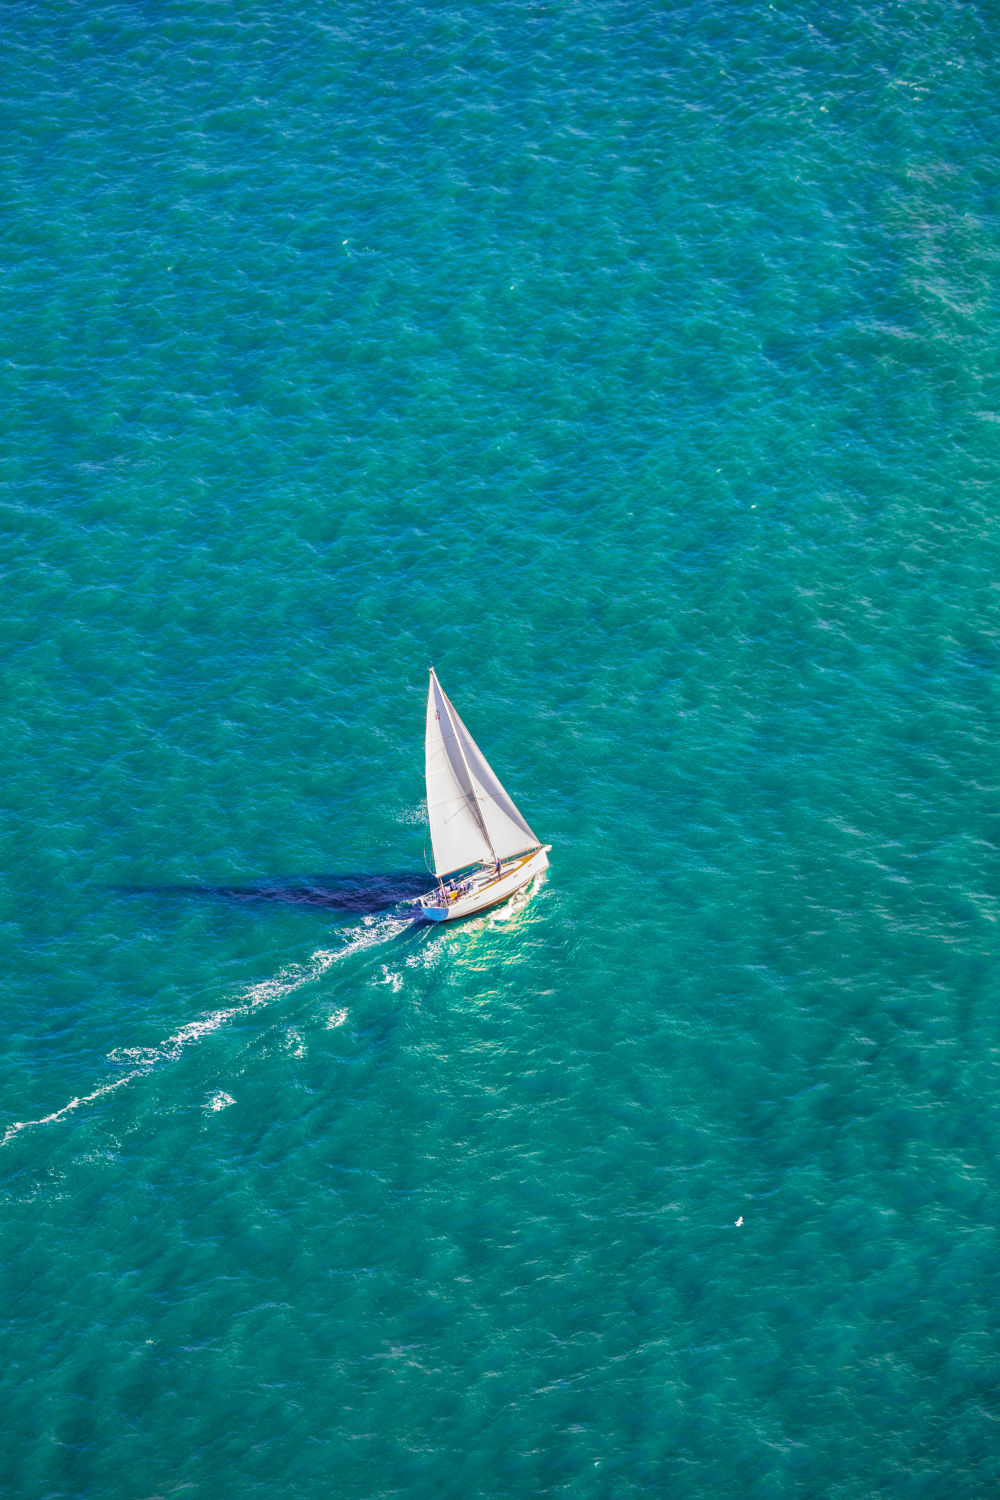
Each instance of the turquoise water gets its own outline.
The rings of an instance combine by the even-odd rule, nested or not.
[[[5,1339],[0,1487],[10,1497],[455,1497],[982,1497],[1000,1480],[998,858],[1000,96],[992,13],[975,5],[519,4],[420,6],[172,0],[162,4],[12,6],[5,18],[0,412],[3,417],[6,1043],[0,1063]],[[412,926],[401,901],[424,875],[423,710],[429,662],[552,856],[548,880],[523,903],[452,930]]]

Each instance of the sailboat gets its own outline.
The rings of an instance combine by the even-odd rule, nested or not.
[[[438,887],[420,898],[419,905],[422,916],[437,922],[465,917],[506,900],[547,868],[550,846],[541,844],[495,775],[441,687],[435,672],[431,667],[427,710],[425,752],[428,818]]]

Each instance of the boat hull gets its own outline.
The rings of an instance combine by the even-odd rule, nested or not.
[[[548,867],[547,853],[550,846],[546,846],[503,867],[499,878],[479,878],[473,875],[468,882],[459,882],[457,890],[447,888],[447,899],[442,901],[436,889],[420,899],[418,908],[421,916],[430,921],[439,922],[454,920],[469,916],[504,902],[512,896]],[[463,891],[463,885],[471,887]]]

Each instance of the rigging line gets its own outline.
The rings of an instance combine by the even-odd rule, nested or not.
[[[434,875],[438,881],[439,886],[443,891],[443,881],[440,875],[432,868],[430,863],[427,858],[426,847],[425,845],[423,852],[424,862],[429,874]]]

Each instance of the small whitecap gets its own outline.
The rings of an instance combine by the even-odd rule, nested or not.
[[[441,939],[426,941],[422,950],[406,958],[406,967],[415,968],[419,967],[428,968],[434,965],[440,956],[441,946]]]
[[[228,1093],[220,1090],[211,1097],[207,1107],[215,1113],[235,1103],[235,1098]]]
[[[346,1021],[348,1013],[347,1008],[334,1011],[329,1017],[326,1024],[327,1029],[334,1029],[341,1026]]]
[[[395,816],[397,822],[404,825],[425,826],[427,821],[426,801],[422,800],[420,802],[397,809]],[[433,878],[429,875],[429,880]]]

